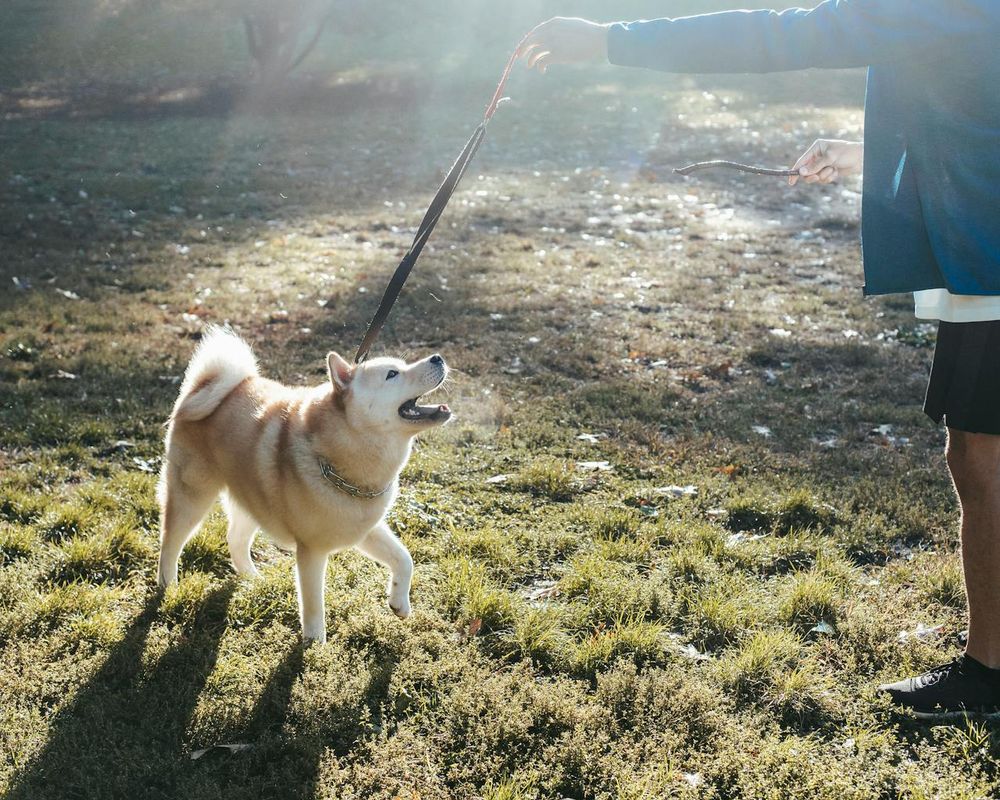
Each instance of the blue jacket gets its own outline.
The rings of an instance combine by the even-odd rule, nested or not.
[[[817,68],[869,67],[865,133],[865,159],[862,233],[867,295],[942,288],[961,295],[1000,295],[1000,0],[827,0],[813,9],[738,11],[616,24],[609,30],[608,57],[613,64],[685,73],[766,72]]]

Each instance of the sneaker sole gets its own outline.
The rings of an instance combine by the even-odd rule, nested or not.
[[[917,720],[924,721],[949,721],[972,720],[1000,720],[1000,711],[988,712],[975,712],[963,711],[941,712],[924,712],[912,711],[913,715]]]

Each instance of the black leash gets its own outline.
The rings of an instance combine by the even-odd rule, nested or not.
[[[522,40],[509,58],[495,92],[485,111],[483,119],[474,131],[437,191],[420,224],[409,249],[402,258],[391,278],[355,356],[355,364],[360,363],[368,357],[371,348],[382,329],[424,247],[467,169],[485,138],[487,127],[503,97],[503,92],[521,47]],[[762,175],[785,176],[798,175],[797,171],[758,167],[725,161],[709,161],[673,170],[678,174],[687,175],[699,170],[721,167]]]
[[[382,329],[409,275],[453,194],[484,139],[488,125],[501,101],[503,92],[520,48],[519,44],[508,61],[492,99],[486,108],[483,119],[477,127],[449,171],[434,197],[422,220],[409,249],[404,255],[391,278],[355,356],[354,363],[359,363],[366,359],[372,346]]]

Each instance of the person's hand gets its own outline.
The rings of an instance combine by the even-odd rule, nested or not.
[[[794,186],[800,178],[807,183],[829,184],[843,176],[856,175],[862,172],[864,147],[863,142],[821,139],[816,141],[798,160],[793,167],[800,174],[789,178],[789,185]]]
[[[551,64],[568,64],[607,60],[607,42],[609,25],[596,23],[579,18],[555,17],[536,26],[527,36],[518,51],[518,57],[526,59],[528,69],[535,68],[544,73]]]

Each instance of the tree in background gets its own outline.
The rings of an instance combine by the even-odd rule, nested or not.
[[[246,35],[248,50],[253,63],[253,77],[262,84],[279,83],[301,64],[318,43],[331,19],[338,11],[348,12],[344,6],[361,4],[337,2],[333,0],[286,0],[280,3],[269,0],[246,0],[234,4],[232,10],[240,16]]]

